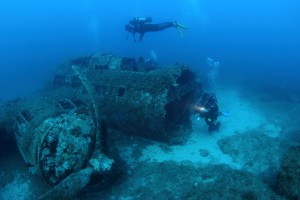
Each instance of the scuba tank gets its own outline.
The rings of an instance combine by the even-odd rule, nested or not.
[[[132,21],[140,23],[143,23],[152,22],[152,17],[135,17],[135,19],[134,17]]]

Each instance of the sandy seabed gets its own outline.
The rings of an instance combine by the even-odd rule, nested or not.
[[[232,169],[242,171],[262,178],[263,182],[273,181],[280,167],[282,156],[289,145],[299,145],[300,141],[296,138],[289,138],[289,133],[300,129],[297,120],[292,123],[287,120],[300,112],[300,101],[288,102],[273,100],[272,97],[267,98],[258,91],[245,92],[245,88],[239,88],[224,86],[219,87],[214,90],[218,98],[220,109],[227,112],[230,116],[222,116],[219,118],[221,125],[219,132],[208,133],[206,123],[201,119],[197,119],[197,116],[191,116],[192,126],[191,132],[187,140],[183,144],[171,145],[146,139],[125,135],[112,134],[111,144],[118,153],[120,158],[126,166],[125,178],[122,179],[121,184],[112,185],[106,195],[101,192],[97,193],[95,188],[86,191],[77,199],[96,199],[102,196],[106,199],[120,199],[122,195],[122,187],[129,187],[129,182],[126,186],[126,176],[130,177],[134,177],[135,169],[142,163],[143,166],[171,162],[180,164],[188,163],[196,167],[210,166],[215,165],[225,165]],[[16,155],[14,159],[9,159],[1,163],[0,179],[0,199],[32,199],[32,197],[37,197],[47,190],[48,186],[41,188],[34,186],[43,180],[32,179],[27,173],[25,164],[14,164],[14,162],[20,163],[21,157]],[[131,195],[127,194],[122,197],[124,199],[135,199],[133,191]],[[111,190],[115,193],[119,193],[112,197]],[[161,173],[168,173],[168,171],[164,171]]]

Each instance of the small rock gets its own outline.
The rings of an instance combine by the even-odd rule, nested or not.
[[[209,151],[205,149],[199,149],[199,154],[200,152],[201,157],[207,157],[209,155]]]

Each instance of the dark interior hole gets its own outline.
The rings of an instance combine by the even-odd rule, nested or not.
[[[74,76],[71,78],[71,87],[73,88],[77,88],[81,86],[81,81],[78,77]]]
[[[118,89],[118,96],[121,97],[125,94],[125,88],[121,87]]]
[[[63,108],[63,109],[68,110],[74,109],[74,105],[69,101],[65,100],[62,100],[57,103],[58,104]]]
[[[143,57],[139,57],[137,62],[140,64],[141,64],[145,63],[145,59]]]
[[[80,99],[76,98],[72,98],[71,100],[74,105],[76,105],[76,107],[80,107],[80,106],[84,105],[84,101],[83,103]]]
[[[176,83],[181,85],[182,84],[186,84],[191,82],[191,80],[195,80],[195,74],[188,70],[184,70],[186,71],[183,71],[179,77],[177,78]]]
[[[28,121],[26,122],[30,122],[33,118],[30,113],[29,111],[25,110],[21,112],[21,115],[24,116],[22,117]]]
[[[96,85],[95,87],[96,93],[100,96],[104,96],[105,95],[107,90],[107,86],[101,85]]]
[[[190,113],[190,109],[193,102],[194,97],[194,93],[192,92],[183,96],[179,99],[177,99],[169,103],[165,106],[166,112],[166,121],[168,125],[176,124],[179,125],[188,125],[190,121],[189,119]]]
[[[137,71],[137,63],[136,63],[135,59],[131,58],[123,58],[121,68],[122,70]]]
[[[54,87],[58,87],[64,85],[65,83],[66,76],[61,74],[57,74],[57,76],[56,74],[53,80],[53,85]]]
[[[95,67],[95,70],[108,70],[109,69],[108,65],[103,65],[97,64],[93,67]]]
[[[4,127],[0,127],[0,160],[1,160],[7,157],[12,156],[12,154],[17,154],[18,152],[18,150],[15,138],[13,133],[9,131],[5,128]]]
[[[86,57],[85,57],[74,59],[70,61],[70,65],[74,65],[82,67],[87,67],[90,61],[91,57],[92,56],[88,56]]]

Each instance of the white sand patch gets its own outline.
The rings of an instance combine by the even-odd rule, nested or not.
[[[195,115],[192,119],[193,127],[193,131],[190,136],[189,141],[182,145],[171,146],[169,150],[165,151],[157,144],[149,146],[143,150],[143,154],[140,158],[140,161],[157,162],[163,162],[169,160],[171,160],[179,162],[187,160],[197,164],[197,163],[206,164],[227,164],[234,168],[241,168],[241,166],[233,162],[230,156],[223,153],[218,146],[217,141],[225,137],[231,136],[235,134],[241,134],[248,130],[260,128],[266,128],[270,134],[274,136],[279,133],[279,129],[273,125],[268,124],[266,120],[258,108],[255,107],[255,103],[243,101],[240,97],[238,92],[232,89],[220,89],[215,92],[218,98],[220,109],[228,111],[230,116],[226,117],[222,115],[219,119],[221,122],[220,132],[208,133],[206,124],[201,118],[198,122]],[[204,154],[200,152],[207,152]]]
[[[11,200],[17,200],[15,199],[22,200],[29,199],[29,193],[28,195],[30,181],[28,180],[23,179],[19,176],[17,175],[12,182],[9,183],[2,188],[0,190],[0,199]]]
[[[267,124],[263,124],[262,127],[264,131],[264,135],[265,134],[270,137],[275,138],[279,137],[280,134],[282,130],[282,128],[277,125],[268,123]]]
[[[134,167],[136,163],[136,162],[133,156],[134,150],[134,148],[132,147],[123,147],[121,151],[120,150],[120,155],[127,163],[130,167]]]
[[[220,119],[222,126],[219,133],[215,134],[218,136],[229,136],[237,133],[238,132],[240,133],[252,129],[259,127],[262,123],[266,121],[265,119],[259,110],[255,105],[255,103],[243,101],[239,96],[239,93],[235,90],[224,89],[222,90],[218,90],[216,94],[218,98],[220,110],[223,111],[228,111],[230,116],[228,117],[221,116]]]
[[[196,163],[210,164],[215,163],[213,164],[223,163],[230,164],[237,168],[241,167],[231,162],[233,161],[229,156],[222,153],[218,146],[216,141],[217,141],[215,137],[210,136],[198,135],[194,131],[189,142],[183,145],[175,145],[171,147],[169,151],[165,151],[157,144],[149,146],[143,150],[143,155],[140,159],[140,161],[157,162],[163,162],[169,160],[180,162],[188,160],[189,161]],[[207,155],[204,156],[200,154],[202,150],[207,150]]]

